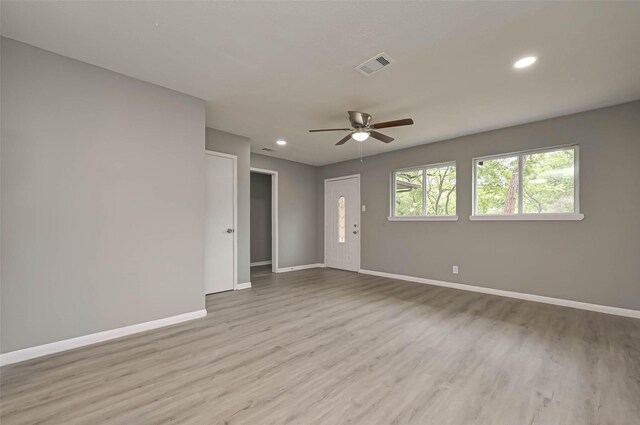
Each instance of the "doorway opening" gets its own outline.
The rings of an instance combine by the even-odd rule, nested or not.
[[[269,170],[251,167],[250,180],[250,258],[252,279],[262,274],[277,273],[278,267],[278,171]]]

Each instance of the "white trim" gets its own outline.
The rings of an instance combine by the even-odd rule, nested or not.
[[[267,265],[271,265],[272,263],[272,261],[271,260],[268,260],[264,261],[254,262],[250,263],[250,267],[262,266]]]
[[[352,178],[356,178],[360,179],[360,174],[352,174],[354,175],[350,175],[338,177],[324,179],[325,183],[327,182],[334,181],[343,180]]]
[[[396,222],[400,222],[404,221],[408,222],[419,221],[458,221],[458,216],[442,215],[438,216],[434,215],[428,216],[400,216],[396,217],[392,216],[387,217],[388,221]]]
[[[640,310],[634,310],[570,300],[517,292],[496,289],[457,283],[436,280],[369,270],[360,269],[360,273],[370,275],[437,286],[506,297],[561,306],[627,317],[636,318],[640,318]]]
[[[326,264],[320,263],[315,263],[313,264],[302,265],[298,266],[286,267],[278,269],[276,273],[281,273],[295,271],[308,269],[315,268],[324,268]]]
[[[39,357],[90,345],[138,333],[168,326],[207,316],[207,311],[204,309],[164,318],[100,332],[46,344],[18,350],[2,354],[0,354],[0,366],[16,363]]]
[[[326,265],[327,259],[327,240],[326,236],[327,230],[327,215],[326,211],[327,207],[326,208],[327,198],[327,184],[328,180],[326,178],[323,184],[323,206],[322,204],[323,212],[323,260]]]
[[[272,272],[277,274],[279,259],[279,237],[278,233],[279,225],[278,207],[279,199],[278,189],[279,185],[278,175],[278,171],[265,169],[254,167],[250,167],[250,172],[255,172],[257,173],[271,175],[272,191],[272,198],[271,202],[272,208],[272,261],[268,262],[272,265]]]
[[[233,242],[234,247],[233,260],[233,290],[237,289],[238,269],[237,263],[238,259],[237,223],[238,223],[237,213],[238,209],[238,198],[237,194],[238,190],[237,155],[223,153],[205,149],[205,154],[215,156],[232,159],[233,161],[233,172],[234,176],[233,185]],[[206,288],[205,290],[205,296],[206,295]],[[204,286],[206,287],[206,281]]]
[[[456,166],[456,160],[452,160],[450,161],[446,161],[438,163],[426,164],[421,165],[411,166],[395,169],[392,172],[394,173],[404,171],[408,171],[418,169],[422,169],[441,168],[445,166],[449,166],[452,165]]]
[[[584,219],[584,214],[566,213],[529,213],[525,214],[516,214],[494,215],[472,215],[468,217],[472,221],[579,221]]]
[[[359,257],[356,272],[360,272],[362,252],[361,250],[362,244],[361,245],[362,235],[362,212],[361,185],[360,174],[353,174],[351,175],[324,179],[323,209],[323,220],[324,218],[323,227],[323,258],[325,262],[322,265],[324,268],[327,260],[327,250],[326,237],[327,231],[326,227],[327,223],[326,216],[327,183],[329,182],[356,178],[358,186],[358,209],[359,219],[358,217],[359,233],[360,237],[358,238],[359,248]]]
[[[237,285],[236,286],[235,290],[238,290],[249,289],[252,287],[251,282],[244,282],[246,283],[241,283]]]

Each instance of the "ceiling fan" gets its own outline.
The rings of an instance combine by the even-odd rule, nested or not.
[[[347,142],[350,138],[362,142],[369,138],[370,136],[385,143],[391,143],[394,139],[375,130],[379,129],[410,125],[414,124],[413,120],[410,118],[371,124],[371,114],[355,111],[348,111],[351,128],[341,128],[325,129],[309,130],[309,132],[340,131],[350,131],[350,134],[346,136],[336,143],[336,145],[341,145]]]

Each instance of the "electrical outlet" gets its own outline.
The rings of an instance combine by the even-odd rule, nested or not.
[[[453,274],[457,274],[459,273],[459,269],[458,265],[453,265],[453,266],[452,270]]]
[[[364,212],[366,211],[366,205],[363,204],[361,208],[361,211]]]

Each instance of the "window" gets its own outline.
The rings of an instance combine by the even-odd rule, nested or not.
[[[340,196],[338,199],[338,243],[346,243],[346,202],[344,196]]]
[[[514,219],[535,220],[544,219],[563,220],[561,219],[578,220],[584,217],[579,213],[578,198],[578,146],[567,146],[474,159],[474,209],[471,219]]]
[[[392,175],[392,187],[391,214],[388,220],[395,221],[426,220],[456,220],[456,168],[455,163],[446,163],[399,170],[394,171]]]

